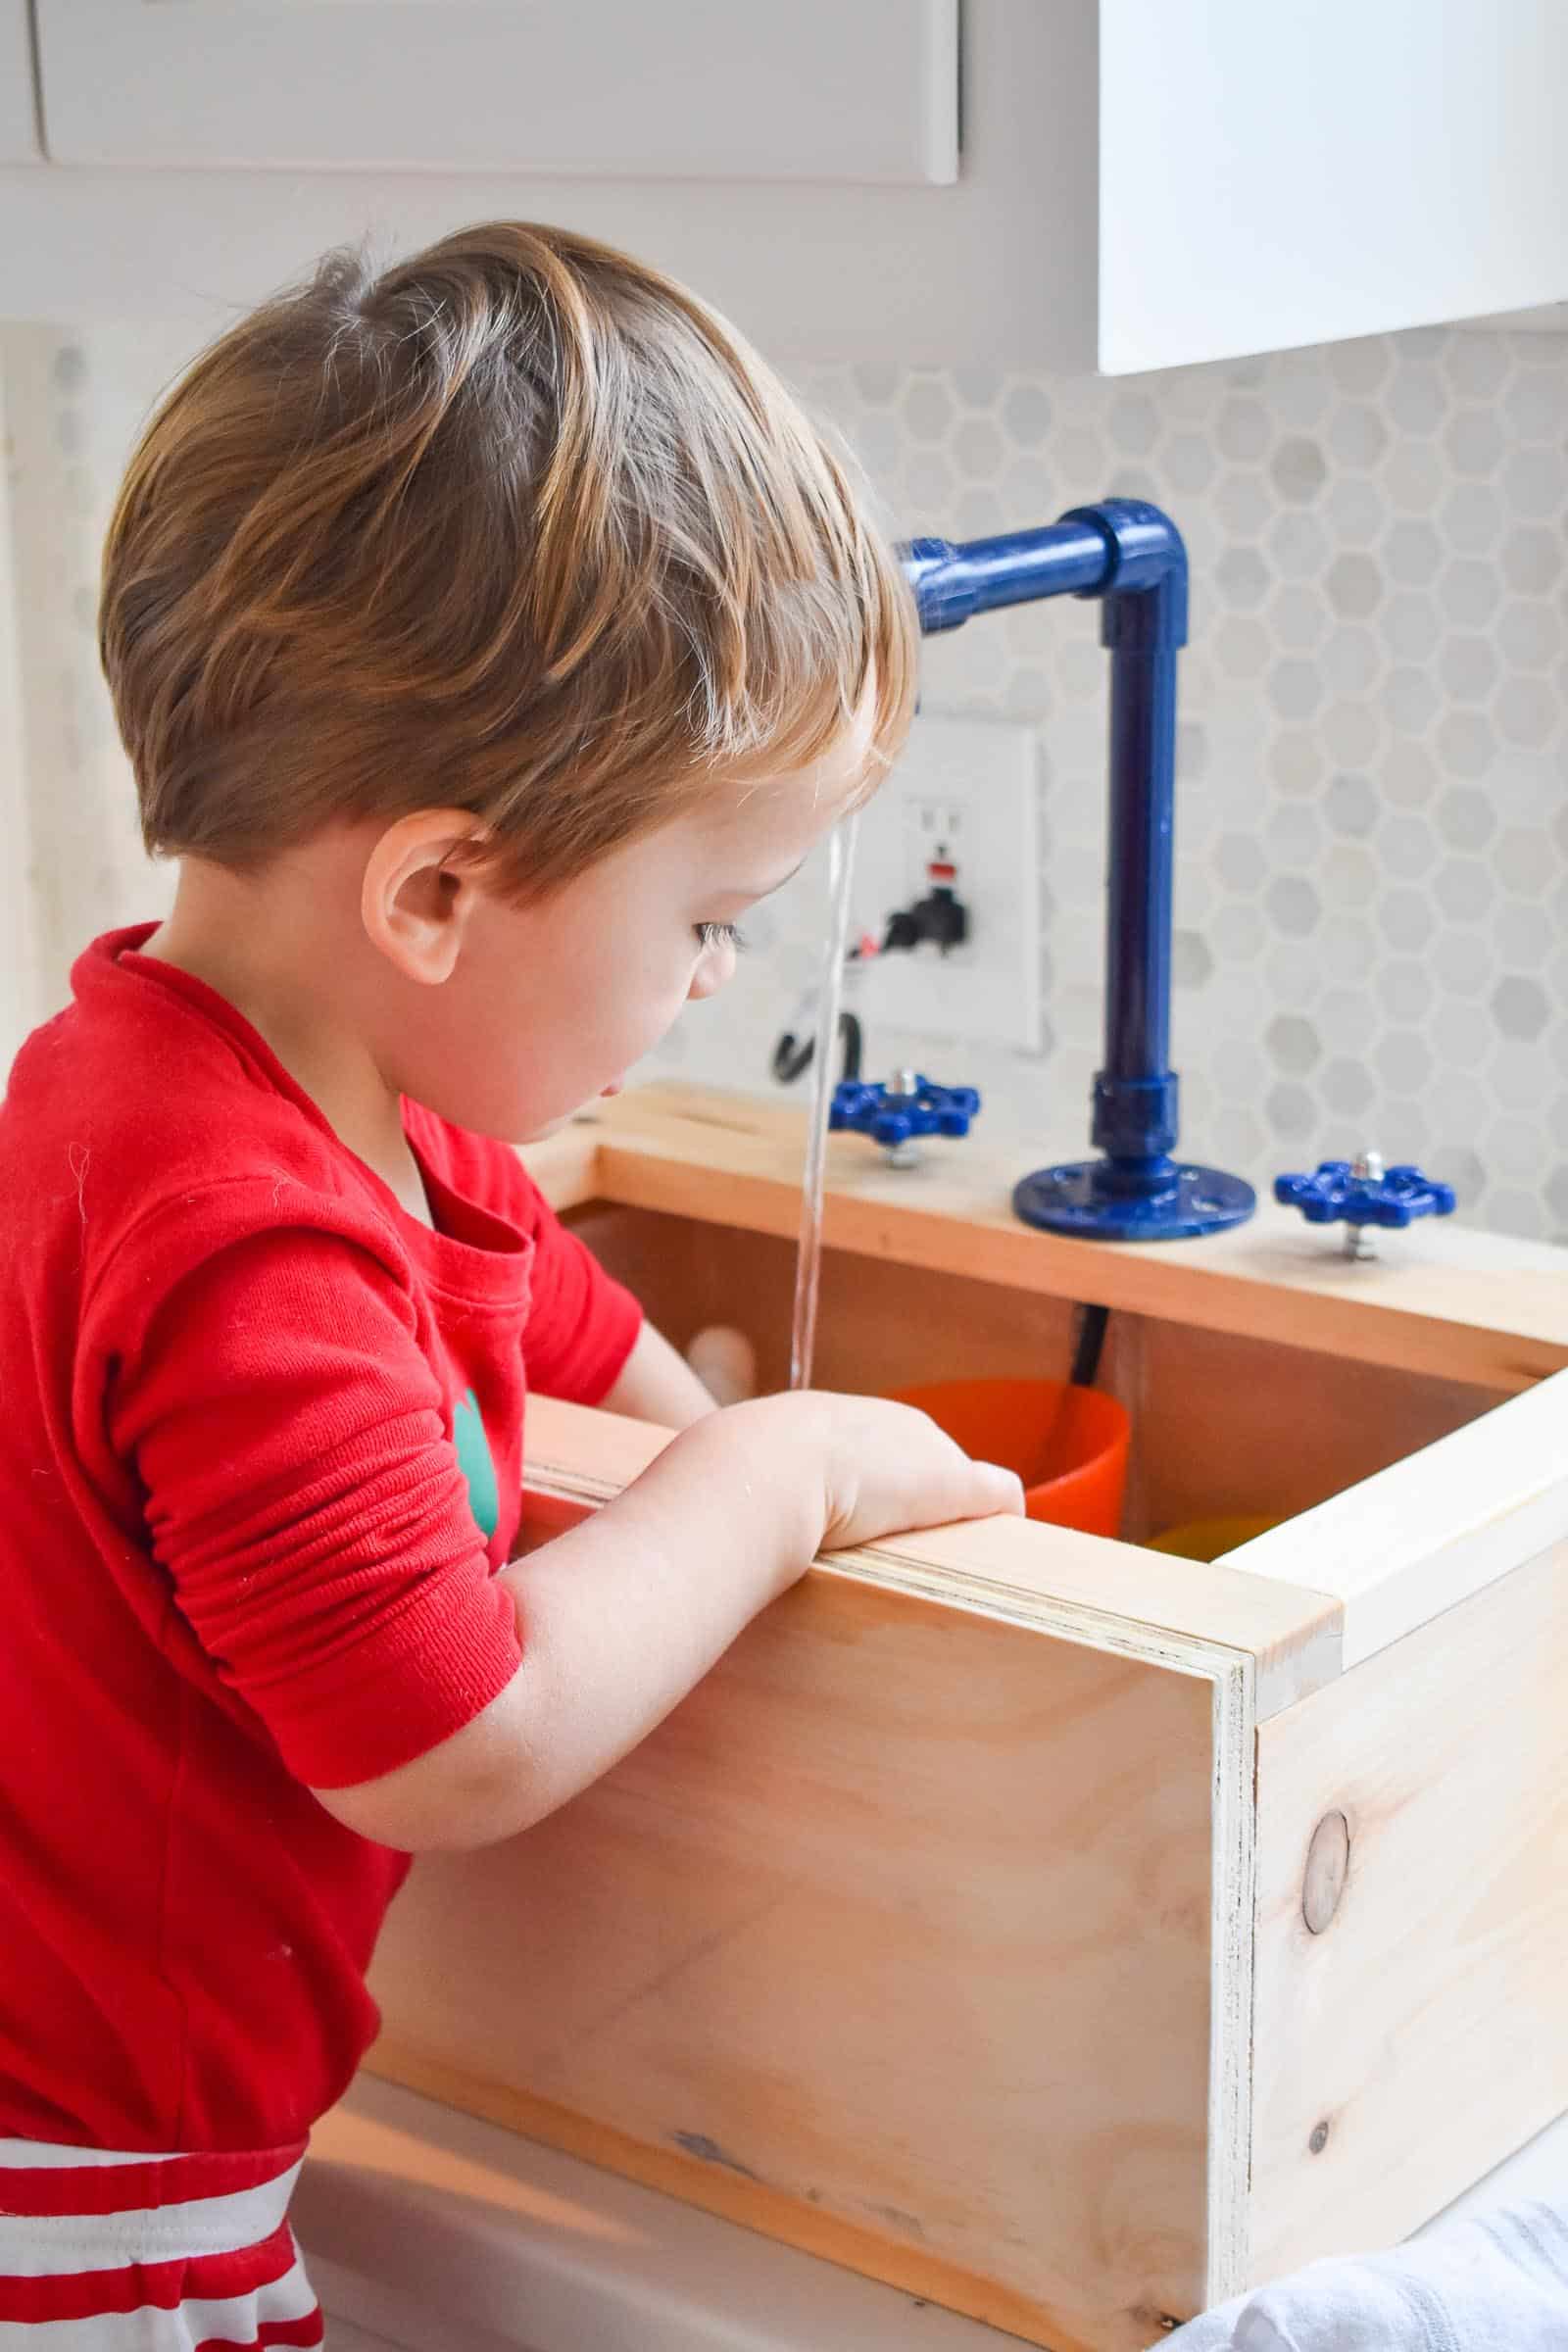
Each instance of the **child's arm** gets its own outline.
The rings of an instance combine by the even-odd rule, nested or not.
[[[713,1397],[678,1352],[652,1325],[645,1323],[617,1379],[601,1401],[605,1409],[671,1429],[682,1429],[716,1410]]]
[[[320,1803],[353,1830],[402,1850],[481,1846],[529,1827],[596,1779],[642,1740],[707,1672],[755,1614],[793,1583],[819,1549],[848,1547],[896,1530],[1022,1509],[1020,1483],[1009,1473],[970,1461],[922,1415],[883,1400],[803,1394],[746,1402],[689,1426],[633,1486],[590,1520],[502,1573],[515,1603],[523,1659],[505,1690],[468,1725],[416,1760],[353,1788],[318,1789]]]

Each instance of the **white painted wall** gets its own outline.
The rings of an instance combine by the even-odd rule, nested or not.
[[[38,153],[35,130],[32,63],[27,0],[0,0],[0,164],[33,159]]]

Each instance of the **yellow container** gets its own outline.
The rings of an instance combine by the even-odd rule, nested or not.
[[[1150,1541],[1149,1548],[1199,1561],[1211,1562],[1267,1532],[1281,1522],[1272,1518],[1234,1516],[1185,1523]]]

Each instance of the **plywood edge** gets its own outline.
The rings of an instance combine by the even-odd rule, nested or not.
[[[657,2146],[550,2101],[430,2058],[407,2040],[382,2035],[362,2062],[365,2072],[668,2194],[754,2230],[1033,2342],[1049,2342],[1060,2352],[1094,2352],[1082,2338],[1063,2336],[1056,2316],[974,2274],[901,2244],[894,2253],[887,2241],[744,2175],[727,2172],[722,2163]]]
[[[1266,1202],[1254,1221],[1226,1233],[1168,1245],[1097,1244],[1035,1232],[1014,1218],[1009,1198],[1019,1161],[968,1144],[907,1175],[887,1170],[858,1137],[831,1146],[823,1236],[830,1247],[1065,1298],[1078,1299],[1505,1391],[1521,1391],[1568,1364],[1568,1252],[1465,1227],[1428,1226],[1391,1237],[1382,1262],[1352,1265],[1322,1236]],[[713,1090],[663,1085],[637,1090],[587,1114],[569,1133],[598,1138],[598,1197],[620,1203],[789,1237],[798,1229],[803,1120],[795,1110]],[[552,1200],[551,1141],[524,1155]]]
[[[1213,1684],[1210,2062],[1208,2091],[1207,2273],[1203,2297],[1207,2305],[1219,2304],[1244,2287],[1251,2265],[1250,2160],[1253,2095],[1252,2041],[1255,1999],[1257,1839],[1255,1781],[1258,1719],[1250,1678],[1216,1678]]]
[[[1252,1713],[1263,1720],[1333,1679],[1342,1670],[1341,1599],[1280,1579],[1255,1579],[1238,1569],[1196,1562],[1036,1522],[998,1518],[898,1536],[858,1549],[822,1555],[813,1568],[1044,1630],[1055,1636],[1212,1679],[1232,1671],[1243,1673]],[[670,1443],[670,1433],[594,1409],[535,1397],[530,1403],[524,1479],[533,1521],[562,1524],[618,1494]]]
[[[1294,1592],[1306,1581],[1343,1606],[1344,1665],[1353,1666],[1471,1596],[1568,1535],[1568,1373],[1561,1373],[1236,1550],[1220,1563],[1258,1581],[1278,1580]]]

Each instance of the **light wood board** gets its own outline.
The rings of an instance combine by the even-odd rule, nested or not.
[[[834,1249],[823,1252],[813,1380],[818,1387],[880,1395],[926,1379],[1025,1375],[1066,1378],[1075,1319],[1073,1301],[1045,1295],[1019,1294],[953,1272],[924,1271]],[[683,1350],[692,1334],[710,1323],[726,1323],[742,1330],[756,1350],[759,1386],[763,1393],[788,1387],[796,1251],[793,1239],[600,1201],[569,1212],[569,1221],[611,1272],[629,1284],[658,1327]]]
[[[1446,1610],[1568,1535],[1568,1373],[1560,1373],[1453,1433],[1227,1555],[1229,1564],[1253,1576],[1278,1578],[1294,1587],[1305,1578],[1344,1601],[1345,1663],[1353,1666]]]
[[[1206,2276],[1209,2000],[1211,1697],[1207,1683],[826,1576],[800,1589],[750,1631],[665,1725],[596,1788],[519,1840],[477,1854],[422,1858],[390,1920],[371,1979],[387,2024],[372,2068],[1041,2342],[1142,2352],[1165,2315],[1199,2309]]]
[[[999,1159],[978,1137],[931,1155],[918,1170],[893,1171],[863,1137],[830,1139],[824,1227],[827,1244],[914,1268],[945,1270],[1026,1292],[1099,1303],[1213,1330],[1251,1334],[1325,1353],[1505,1391],[1520,1391],[1568,1364],[1568,1253],[1444,1219],[1385,1237],[1379,1261],[1352,1262],[1329,1236],[1268,1200],[1248,1225],[1179,1244],[1099,1244],[1043,1234],[1021,1224],[1010,1209],[1011,1186],[1025,1170],[1014,1153]],[[799,1226],[803,1114],[715,1091],[665,1085],[634,1090],[524,1154],[557,1206],[597,1198],[792,1238]],[[582,1133],[599,1138],[591,1173],[584,1170]]]
[[[1568,1643],[1568,1545],[1559,1544],[1259,1729],[1257,1954],[1250,2272],[1260,2280],[1329,2251],[1357,2251],[1397,2241],[1568,2106],[1568,1717],[1563,1679]],[[1343,1810],[1349,1830],[1348,1874],[1337,1912],[1322,1934],[1309,1934],[1301,1910],[1304,1860],[1317,1823],[1331,1809]]]

